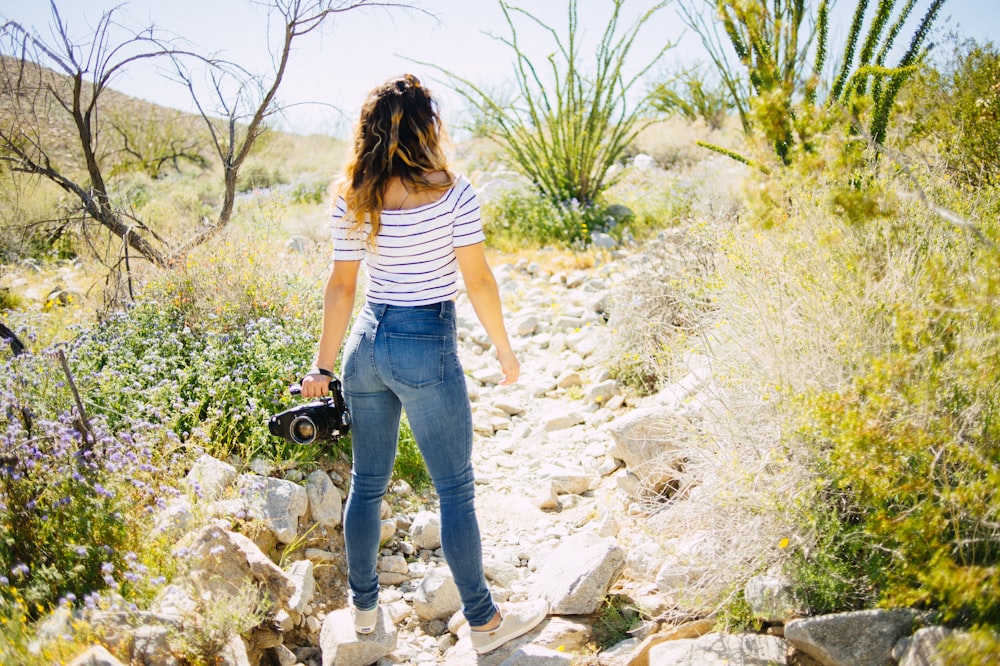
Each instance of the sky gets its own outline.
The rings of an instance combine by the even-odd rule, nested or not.
[[[447,85],[447,77],[430,63],[490,89],[509,88],[514,80],[512,51],[495,37],[510,35],[496,0],[409,0],[423,12],[369,8],[336,15],[320,30],[298,39],[278,99],[287,109],[278,122],[283,130],[346,135],[367,92],[385,79],[403,72],[415,73],[437,95],[447,122],[459,121],[464,109],[462,101]],[[105,11],[115,7],[116,22],[137,30],[151,25],[183,38],[200,51],[216,53],[260,75],[274,71],[268,45],[277,39],[274,22],[270,20],[263,0],[55,0],[72,38],[84,41]],[[653,75],[706,60],[700,41],[680,20],[670,3],[643,26],[628,56],[632,75],[651,60],[667,42],[676,43],[651,71]],[[1000,0],[947,0],[937,25],[983,41],[1000,42]],[[159,70],[148,67],[131,69],[115,79],[111,87],[127,94],[186,111],[194,111],[189,93]],[[578,0],[578,18],[585,64],[609,22],[611,0]],[[49,0],[0,0],[0,15],[48,37],[52,17]],[[564,36],[567,20],[567,0],[521,0],[513,3],[524,7]],[[523,18],[514,20],[529,56],[541,64],[555,46],[551,39]],[[652,0],[625,0],[619,33],[631,27],[636,19],[656,3]],[[854,0],[839,0],[840,16],[834,17],[830,43],[842,43]],[[918,9],[927,7],[927,0],[918,1]],[[645,90],[646,79],[636,88]]]

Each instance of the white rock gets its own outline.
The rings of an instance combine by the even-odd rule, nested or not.
[[[413,609],[423,620],[446,620],[461,608],[462,604],[457,587],[454,582],[451,572],[445,567],[437,567],[429,571],[423,578],[413,596]]]
[[[240,484],[243,489],[245,501],[248,505],[250,515],[261,519],[279,542],[287,544],[293,541],[297,533],[299,519],[306,514],[308,507],[308,496],[304,487],[282,479],[246,474],[240,477]]]
[[[306,480],[305,488],[307,495],[310,514],[313,520],[323,526],[331,529],[340,525],[342,517],[342,506],[343,498],[340,491],[333,483],[323,470],[318,469],[309,474]]]
[[[201,498],[214,499],[233,483],[237,477],[237,471],[233,466],[214,458],[207,454],[203,454],[195,462],[185,478],[190,486],[200,491]]]
[[[294,561],[287,573],[295,588],[294,592],[286,605],[289,609],[301,614],[312,600],[316,585],[313,573],[313,564],[309,559]]]
[[[546,564],[537,577],[535,594],[550,601],[551,613],[558,615],[587,615],[597,612],[608,590],[625,565],[625,552],[612,540],[600,539],[591,535],[579,534],[564,539],[557,549],[548,558]]]
[[[543,418],[543,427],[546,432],[554,432],[552,431],[567,429],[585,422],[585,417],[580,412],[572,411],[566,411],[561,413],[551,414]]]
[[[416,548],[421,549],[433,550],[441,547],[441,528],[439,515],[435,512],[425,511],[420,511],[414,518],[410,531],[411,540]]]
[[[319,637],[319,644],[322,656],[322,666],[367,666],[376,662],[388,655],[397,647],[397,633],[384,608],[380,607],[379,615],[374,632],[363,636],[356,633],[354,628],[352,610],[348,608],[341,609],[327,615],[323,622]]]

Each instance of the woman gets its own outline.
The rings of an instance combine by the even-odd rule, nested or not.
[[[376,568],[380,534],[380,505],[392,473],[402,408],[405,412],[440,499],[442,547],[462,600],[473,646],[481,655],[534,628],[548,613],[546,601],[524,602],[499,610],[492,600],[483,571],[480,533],[474,507],[474,480],[471,462],[472,421],[464,374],[457,357],[455,307],[458,269],[462,274],[468,296],[496,351],[505,385],[517,381],[520,367],[505,330],[497,284],[485,256],[478,200],[468,180],[449,171],[442,147],[443,129],[434,100],[416,77],[404,74],[374,89],[364,102],[334,209],[334,262],[324,293],[323,322],[315,366],[302,382],[303,397],[324,396],[353,310],[359,265],[364,260],[370,277],[364,306],[353,325],[344,350],[342,370],[345,395],[352,417],[353,471],[344,519],[349,584],[357,633],[372,633],[377,622],[379,589]]]

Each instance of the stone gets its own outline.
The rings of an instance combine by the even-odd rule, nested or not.
[[[594,384],[586,390],[585,397],[588,401],[602,405],[606,404],[610,399],[619,393],[618,381],[611,379]]]
[[[513,334],[520,336],[527,336],[534,335],[541,323],[540,317],[535,314],[529,314],[516,318],[512,324]]]
[[[699,638],[674,640],[663,642],[650,648],[648,655],[648,666],[773,666],[786,664],[787,643],[782,638],[753,634],[724,634],[712,633]]]
[[[385,544],[392,540],[395,535],[397,530],[396,521],[391,518],[386,518],[381,521],[380,526],[380,544]]]
[[[908,639],[899,662],[899,666],[942,666],[944,662],[937,653],[937,645],[952,633],[950,629],[940,626],[932,626],[919,629],[913,636]]]
[[[642,478],[648,473],[649,463],[661,460],[665,454],[675,454],[679,456],[678,448],[671,442],[677,431],[675,420],[669,413],[657,408],[641,408],[633,411],[611,422],[608,427],[614,441],[610,454],[623,461],[630,470]]]
[[[868,610],[827,615],[793,620],[785,625],[785,639],[802,651],[828,666],[883,666],[890,661],[893,647],[899,639],[910,634],[917,616],[917,612],[907,609]]]
[[[186,497],[178,497],[167,501],[166,506],[156,514],[154,522],[154,530],[161,533],[174,534],[181,534],[195,527],[195,519],[192,505]]]
[[[577,471],[553,465],[544,465],[540,471],[540,476],[551,480],[554,488],[557,494],[566,494],[581,495],[590,489],[593,478],[592,476],[581,471]]]
[[[251,666],[251,662],[248,653],[246,644],[241,637],[237,635],[232,637],[214,658],[214,663],[218,666]]]
[[[297,591],[296,585],[287,574],[276,565],[248,538],[240,534],[227,531],[216,525],[208,525],[197,532],[187,535],[173,552],[181,557],[186,552],[190,567],[189,576],[203,593],[235,595],[249,577],[263,586],[272,599],[284,607]]]
[[[278,666],[294,666],[298,661],[296,654],[283,645],[278,645],[271,649],[270,653],[273,657],[273,662],[276,662]]]
[[[574,370],[566,370],[559,375],[556,380],[556,385],[560,388],[569,388],[583,385],[583,381],[579,373]]]
[[[180,666],[184,663],[172,652],[170,644],[170,636],[175,629],[159,624],[145,624],[134,629],[131,633],[131,643],[129,651],[129,663],[150,664],[156,664],[160,666]]]
[[[306,478],[305,488],[307,496],[309,511],[312,520],[324,527],[331,529],[340,525],[342,518],[342,508],[343,498],[340,491],[333,483],[328,475],[322,470],[318,469],[309,474]]]
[[[245,474],[240,479],[248,506],[250,515],[263,521],[269,530],[280,543],[290,544],[297,536],[299,519],[305,515],[308,509],[308,496],[305,488],[295,483],[286,480],[249,474]]]
[[[69,662],[69,666],[126,666],[115,657],[104,647],[100,645],[94,645],[89,647],[86,651],[79,655]]]
[[[543,418],[543,427],[546,432],[550,432],[567,429],[585,422],[585,417],[581,412],[567,410],[560,413],[551,414]]]
[[[520,647],[502,662],[499,666],[570,666],[573,662],[572,656],[556,650],[529,643]]]
[[[189,486],[193,488],[200,497],[207,499],[214,499],[218,496],[235,481],[238,475],[236,468],[207,454],[203,454],[195,462],[185,478]]]
[[[319,645],[322,657],[322,666],[368,666],[375,663],[395,650],[397,645],[397,633],[384,608],[380,607],[379,614],[374,633],[363,635],[357,634],[354,629],[352,609],[346,608],[335,611],[326,616],[319,634]]]
[[[440,518],[437,513],[428,511],[422,511],[417,513],[413,520],[410,532],[410,536],[414,546],[420,549],[435,550],[441,546],[441,531]]]
[[[608,234],[603,232],[593,232],[591,235],[591,243],[595,248],[606,249],[614,249],[618,244],[614,238]]]
[[[461,608],[462,604],[457,587],[450,571],[447,567],[438,567],[431,570],[423,577],[413,595],[412,605],[415,612],[424,620],[446,620]]]
[[[503,371],[495,367],[488,367],[474,372],[472,376],[475,380],[481,384],[497,385],[504,379]]]
[[[288,608],[302,614],[311,601],[316,587],[313,571],[313,563],[307,559],[293,562],[287,573],[295,589],[287,604]]]
[[[380,558],[378,565],[378,571],[399,574],[409,574],[409,566],[403,556],[399,555],[391,555]]]
[[[550,480],[546,483],[540,483],[535,498],[535,505],[540,509],[544,511],[550,511],[559,510],[561,507],[555,481]]]
[[[547,599],[550,604],[550,613],[557,615],[587,615],[597,612],[611,585],[624,568],[625,560],[624,550],[613,540],[599,538],[585,533],[566,537],[549,557],[537,577],[535,596]]]

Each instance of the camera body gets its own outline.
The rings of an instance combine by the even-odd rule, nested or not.
[[[271,416],[268,425],[271,434],[280,437],[296,444],[310,444],[319,440],[336,441],[349,431],[351,420],[344,398],[340,381],[335,378],[330,381],[330,395]],[[300,393],[299,386],[293,386],[290,391],[295,394]]]

